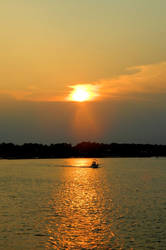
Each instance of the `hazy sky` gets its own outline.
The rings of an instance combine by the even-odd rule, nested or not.
[[[90,140],[104,142],[113,142],[166,143],[166,99],[166,0],[160,0],[59,0],[1,0],[0,5],[0,131],[0,141],[10,141],[18,143],[30,142],[54,143],[64,141],[73,143],[83,140]],[[69,94],[71,90],[70,85],[87,84],[98,87],[99,97],[95,102],[85,103],[74,103],[64,100]]]

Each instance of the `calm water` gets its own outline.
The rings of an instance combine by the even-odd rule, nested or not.
[[[55,159],[43,160],[0,160],[0,249],[14,249],[18,250],[31,249],[102,249],[166,249],[166,159],[162,158],[138,159],[98,159],[102,166],[98,169],[92,169],[88,167],[92,159],[64,159],[59,160]]]

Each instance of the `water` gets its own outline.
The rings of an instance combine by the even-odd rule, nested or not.
[[[38,159],[32,160],[0,160],[0,249],[12,249],[16,250],[23,249],[132,249],[166,249],[166,159],[162,158],[146,158],[142,159],[114,158],[108,158],[106,159],[98,159],[102,166],[98,169],[92,169],[88,167],[93,159],[54,159],[42,160]]]

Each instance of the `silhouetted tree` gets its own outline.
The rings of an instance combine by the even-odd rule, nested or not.
[[[162,156],[166,156],[166,145],[161,145],[139,144],[121,144],[115,143],[107,144],[91,142],[81,142],[74,146],[70,144],[66,143],[62,143],[46,145],[41,144],[37,143],[26,143],[22,145],[16,145],[12,143],[0,143],[0,157],[3,158],[54,158],[77,157],[141,157]]]

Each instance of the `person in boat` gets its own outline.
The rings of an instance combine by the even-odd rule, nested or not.
[[[98,168],[99,164],[98,165],[97,161],[94,160],[91,165],[92,168]]]

